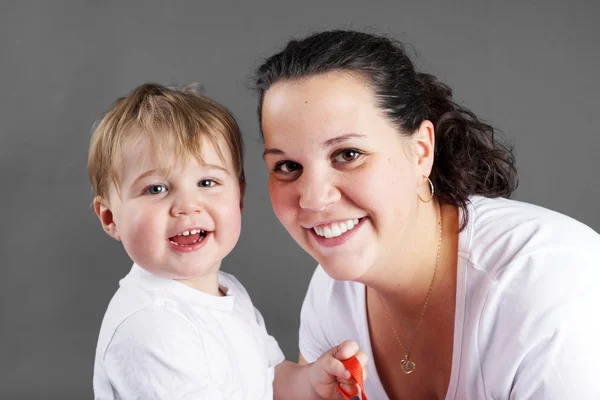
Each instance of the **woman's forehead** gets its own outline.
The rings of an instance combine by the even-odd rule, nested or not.
[[[288,143],[306,141],[306,145],[317,146],[342,136],[356,137],[369,136],[371,129],[388,122],[383,120],[381,111],[375,106],[370,89],[359,80],[347,74],[339,74],[330,78],[324,75],[299,82],[290,82],[288,87],[283,84],[272,87],[273,92],[268,92],[263,106],[262,121],[263,134],[266,147],[277,146],[284,146]]]
[[[304,110],[343,111],[361,104],[373,102],[371,89],[362,78],[350,73],[336,71],[297,80],[289,80],[278,82],[266,92],[262,112],[271,115],[287,112],[296,113]]]

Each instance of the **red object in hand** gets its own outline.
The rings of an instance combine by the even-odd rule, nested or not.
[[[356,357],[353,357],[343,361],[342,362],[347,369],[348,369],[352,376],[357,382],[360,388],[361,392],[361,396],[362,400],[368,400],[366,395],[364,391],[364,385],[363,380],[362,367],[360,363]],[[342,389],[341,382],[338,386],[341,393],[346,400],[350,400],[351,396]]]

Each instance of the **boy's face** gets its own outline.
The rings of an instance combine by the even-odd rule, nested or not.
[[[162,164],[151,145],[143,140],[124,149],[124,166],[119,191],[112,185],[108,199],[96,198],[95,208],[105,230],[112,237],[121,241],[132,260],[148,271],[162,277],[179,280],[195,288],[210,290],[202,286],[215,279],[204,279],[210,276],[215,278],[223,258],[233,249],[240,235],[242,195],[229,150],[226,145],[221,146],[225,164],[220,158],[214,147],[207,139],[203,144],[202,155],[203,163],[194,158],[187,159],[185,165],[172,154],[162,155]],[[169,170],[164,170],[164,164],[168,164]]]

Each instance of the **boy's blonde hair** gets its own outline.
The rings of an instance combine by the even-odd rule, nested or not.
[[[159,156],[166,153],[160,150],[167,146],[171,147],[178,159],[184,160],[191,156],[202,161],[201,154],[203,140],[208,138],[219,154],[220,158],[224,161],[220,145],[225,141],[231,153],[234,167],[242,189],[245,183],[243,164],[243,144],[239,126],[230,112],[218,103],[198,93],[190,86],[182,88],[170,88],[156,84],[143,84],[132,91],[128,96],[118,99],[114,106],[107,112],[95,129],[91,139],[88,158],[88,173],[96,196],[107,197],[111,182],[119,189],[124,158],[123,153],[125,145],[135,143],[141,139],[148,139]]]

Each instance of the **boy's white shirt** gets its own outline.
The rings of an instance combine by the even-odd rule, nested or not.
[[[110,302],[102,323],[96,353],[93,382],[95,399],[209,399],[213,400],[256,399],[273,399],[274,368],[285,359],[275,339],[267,333],[262,316],[254,307],[247,292],[236,278],[224,272],[219,271],[219,284],[227,295],[223,297],[212,296],[175,281],[157,277],[134,264],[129,274],[120,281],[120,287]]]

